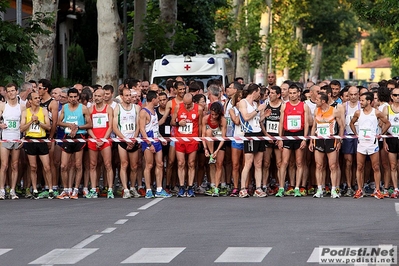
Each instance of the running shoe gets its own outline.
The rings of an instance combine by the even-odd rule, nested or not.
[[[239,197],[242,198],[248,198],[249,196],[248,191],[247,193],[247,189],[243,188],[245,189],[241,189],[239,193]]]
[[[53,190],[53,196],[56,197],[60,194],[59,193],[57,190]]]
[[[267,187],[267,189],[266,193],[271,196],[272,195],[276,195],[274,194],[278,193],[279,187],[276,185],[269,185],[271,186]]]
[[[278,192],[274,195],[277,197],[284,197],[284,188],[280,187],[282,188],[279,188]]]
[[[300,187],[299,191],[302,196],[307,196],[307,191],[305,187]]]
[[[186,196],[185,191],[186,190],[182,187],[181,186],[177,195],[177,197],[185,197]]]
[[[123,199],[127,199],[131,198],[131,193],[130,195],[129,189],[124,189],[123,192],[123,197],[122,195]]]
[[[15,189],[15,193],[20,196],[24,193],[23,192],[22,189],[20,185],[18,185]]]
[[[88,192],[90,193],[86,195],[86,198],[90,199],[91,198],[98,198],[98,194],[96,189],[92,189]]]
[[[395,189],[391,186],[391,188],[390,186],[388,190],[389,194],[390,194],[394,193]]]
[[[220,193],[218,188],[216,187],[215,187],[212,194],[212,197],[219,197],[219,195]]]
[[[78,198],[78,189],[76,188],[74,188],[71,197],[70,195],[70,199],[72,199],[77,200]]]
[[[5,191],[4,190],[0,190],[0,200],[5,200]]]
[[[230,196],[231,197],[238,197],[239,195],[239,190],[236,188],[234,188],[231,193]]]
[[[10,192],[10,197],[12,200],[19,199],[19,197],[18,197],[13,189],[11,189]]]
[[[331,198],[340,198],[339,194],[336,190],[332,190],[331,194]]]
[[[399,190],[397,190],[395,189],[393,193],[392,193],[390,197],[394,199],[397,199],[399,196]]]
[[[364,188],[364,193],[365,195],[369,195],[373,197],[374,195],[374,189],[372,188],[368,185],[367,184]]]
[[[8,199],[12,198],[10,196],[10,189],[11,188],[7,187],[5,189],[5,194],[7,199]]]
[[[315,192],[315,188],[313,186],[309,185],[307,191],[307,192],[309,195],[313,195]]]
[[[108,189],[107,194],[107,199],[114,199],[114,194],[112,189]]]
[[[32,198],[32,199],[36,199],[34,200],[39,199],[39,193],[36,191],[34,191],[32,195],[33,195]]]
[[[313,196],[313,198],[322,198],[323,196],[323,191],[319,189],[317,191]]]
[[[25,198],[29,198],[28,199],[32,198],[33,195],[32,194],[30,190],[30,188],[26,188],[25,191]]]
[[[190,187],[187,191],[187,195],[186,193],[187,197],[195,197],[195,194],[193,189],[191,188]]]
[[[48,198],[49,194],[49,191],[45,190],[40,193],[39,194],[39,199]]]
[[[390,198],[390,195],[387,189],[384,189],[382,193],[382,194],[384,197],[385,198]]]
[[[257,188],[254,192],[253,196],[255,197],[264,198],[262,197],[267,197],[266,191],[265,193],[261,188]]]
[[[195,193],[200,194],[205,194],[206,191],[204,187],[200,186],[198,186],[195,191]]]
[[[353,197],[353,198],[358,199],[362,198],[363,196],[363,191],[360,189],[358,189]]]
[[[219,192],[221,196],[227,196],[228,192],[228,188],[226,186],[222,186],[220,189],[220,192]]]
[[[109,188],[105,187],[100,191],[99,196],[102,197],[107,197],[108,199],[108,189]]]
[[[54,197],[54,191],[50,191],[52,192],[49,192],[48,199],[54,199],[55,195]]]
[[[209,189],[205,191],[205,195],[212,196],[214,189],[214,187],[213,187],[209,188]]]
[[[145,198],[147,199],[154,198],[154,194],[153,194],[152,190],[148,190],[146,193]]]
[[[61,194],[55,197],[58,199],[69,199],[69,193],[67,193],[64,189]]]
[[[288,196],[294,195],[294,188],[295,187],[289,186],[285,192],[285,195]]]
[[[354,190],[352,188],[348,188],[344,196],[347,197],[353,197],[354,195]]]
[[[209,158],[209,164],[215,164],[216,163],[216,159],[211,156]]]
[[[82,195],[83,193],[83,198],[87,198],[85,197],[90,193],[88,189],[89,188],[84,188],[83,191]]]
[[[376,190],[374,193],[374,197],[377,199],[383,199],[384,197],[384,195],[379,191],[381,190]]]
[[[131,196],[135,198],[140,198],[141,196],[138,192],[135,187],[131,187],[129,193],[130,191]]]
[[[139,187],[138,192],[141,196],[141,197],[145,197],[146,195],[146,190],[144,188],[140,188]]]
[[[300,192],[299,188],[295,188],[294,191],[294,197],[301,197],[302,195]]]
[[[165,191],[167,190],[162,189],[162,191],[160,192],[156,192],[155,195],[156,198],[169,198],[173,196]]]

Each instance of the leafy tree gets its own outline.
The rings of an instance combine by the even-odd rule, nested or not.
[[[367,21],[371,25],[377,30],[380,31],[388,36],[389,42],[384,45],[380,46],[385,52],[385,48],[392,57],[391,63],[392,65],[392,76],[399,75],[399,4],[398,0],[353,0],[353,8],[362,21]]]
[[[52,17],[42,13],[37,13],[36,15],[37,19],[27,21],[27,27],[22,27],[11,22],[0,20],[0,67],[0,80],[1,84],[12,82],[20,83],[24,81],[24,77],[23,72],[30,70],[30,65],[38,60],[33,50],[32,44],[35,45],[33,39],[39,34],[45,34],[48,32],[41,28],[39,23],[41,22],[47,25],[52,23]],[[7,1],[0,1],[0,12],[5,12],[9,2]]]
[[[67,51],[68,63],[68,78],[76,83],[80,83],[87,84],[89,81],[88,77],[90,76],[90,66],[86,61],[84,52],[81,46],[77,44],[71,44],[68,49]]]

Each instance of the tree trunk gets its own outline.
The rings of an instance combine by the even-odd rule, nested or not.
[[[174,49],[173,48],[174,43],[172,39],[175,33],[174,27],[176,23],[177,19],[177,0],[159,0],[160,12],[160,22],[167,26],[167,29],[165,33],[165,37],[168,41],[170,50]]]
[[[131,49],[129,53],[128,62],[128,76],[132,78],[143,79],[143,73],[144,59],[142,54],[140,53],[139,48],[145,40],[145,35],[143,31],[142,32],[142,27],[144,23],[144,19],[146,15],[146,7],[147,1],[141,0],[143,1],[134,1],[134,8],[135,12],[134,21],[134,30],[133,41]]]
[[[310,73],[310,80],[316,83],[319,78],[320,78],[319,75],[321,66],[322,54],[323,47],[322,43],[318,43],[317,45],[313,46],[312,51],[312,65]]]
[[[118,84],[119,70],[119,61],[120,45],[122,37],[122,28],[117,8],[117,0],[102,0],[97,2],[98,20],[98,44],[97,83],[103,85],[109,84],[117,88]]]
[[[223,52],[226,47],[228,37],[228,33],[227,29],[216,29],[215,31],[215,35],[216,51],[219,52]]]
[[[261,17],[261,21],[260,24],[261,28],[259,33],[264,43],[262,45],[262,53],[265,55],[263,64],[259,66],[260,67],[255,70],[255,75],[254,82],[257,84],[264,84],[268,85],[265,82],[265,75],[267,74],[268,58],[269,54],[266,50],[266,44],[269,33],[270,27],[270,16],[269,18],[270,13],[268,12],[264,12]]]
[[[36,44],[32,46],[37,56],[37,63],[31,64],[31,71],[25,74],[25,79],[30,80],[32,79],[37,80],[41,78],[51,79],[53,64],[54,52],[55,46],[56,30],[57,20],[58,0],[33,0],[33,19],[35,19],[36,12],[41,12],[50,15],[54,16],[54,21],[52,25],[48,27],[43,24],[41,25],[43,29],[47,30],[51,33],[48,35],[39,34],[34,40]]]
[[[237,51],[236,56],[236,77],[241,77],[243,78],[245,83],[249,83],[249,70],[248,53],[249,51],[247,46],[243,47]],[[237,21],[240,13],[243,12],[244,0],[234,0],[233,7],[234,7],[233,12],[234,12],[235,20]],[[239,39],[241,33],[237,31],[236,36],[237,39]]]

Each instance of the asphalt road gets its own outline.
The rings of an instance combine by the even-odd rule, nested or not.
[[[157,265],[161,263],[171,265],[271,265],[317,265],[316,248],[320,246],[365,246],[387,244],[399,245],[399,201],[391,199],[378,200],[369,197],[358,200],[350,198],[333,199],[329,198],[315,199],[310,197],[300,198],[287,197],[281,198],[270,197],[261,199],[253,198],[244,199],[224,197],[216,198],[200,196],[194,198],[146,199],[108,199],[51,200],[28,200],[24,199],[0,201],[0,266],[35,265]]]

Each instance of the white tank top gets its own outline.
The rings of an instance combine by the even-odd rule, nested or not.
[[[118,127],[121,132],[125,138],[133,138],[136,128],[136,115],[137,117],[136,111],[135,104],[131,104],[130,106],[131,106],[130,110],[125,110],[121,104],[119,104],[118,125]]]
[[[257,133],[261,132],[260,119],[260,115],[258,112],[253,118],[249,119],[251,120],[245,121],[240,112],[240,121],[245,133]],[[247,113],[251,113],[255,111],[257,107],[257,103],[253,101],[253,105],[250,105],[248,101],[245,99],[242,100],[245,101],[247,106]]]
[[[233,108],[231,101],[231,99],[229,99],[225,109],[225,116],[227,124],[226,135],[228,137],[234,136],[233,135],[234,127],[234,123],[231,119],[229,111],[232,107]]]
[[[21,106],[19,103],[15,106],[11,106],[7,103],[5,103],[5,108],[3,114],[4,124],[6,124],[7,128],[2,130],[2,139],[5,140],[13,140],[20,139],[20,128],[21,110]]]
[[[306,100],[305,103],[306,104],[307,104],[310,110],[312,117],[314,117],[314,113],[316,108],[316,103],[315,103],[310,100]]]
[[[358,137],[359,141],[366,141],[372,143],[374,143],[375,139],[376,134],[377,136],[378,126],[378,119],[376,116],[376,109],[372,107],[372,111],[368,114],[366,115],[363,110],[362,108],[360,111],[360,115],[358,121],[359,126]]]
[[[234,124],[234,122],[233,121],[233,126],[234,130],[233,135],[234,137],[238,136],[236,137],[244,137],[245,134],[241,125],[242,124],[238,125]],[[236,116],[239,116],[239,110],[235,107],[233,107],[234,112]],[[237,140],[236,143],[243,143],[243,141]]]
[[[358,102],[356,106],[352,108],[351,106],[350,108],[349,102],[346,102],[346,106],[345,121],[345,135],[354,134],[350,127],[350,122],[353,117],[353,116],[356,111],[361,109],[360,107],[360,103]],[[358,128],[359,122],[359,121],[355,123],[356,131],[359,132],[359,126]]]

